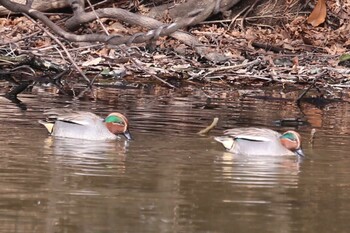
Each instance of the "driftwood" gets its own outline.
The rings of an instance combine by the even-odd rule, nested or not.
[[[170,36],[181,41],[192,48],[201,56],[216,63],[225,61],[228,58],[218,53],[210,50],[199,42],[195,37],[189,34],[178,30],[187,26],[196,24],[204,20],[208,17],[228,9],[240,0],[190,0],[181,4],[173,5],[164,5],[169,11],[173,18],[173,23],[167,24],[148,16],[133,13],[123,9],[117,8],[106,8],[98,9],[88,12],[85,11],[83,0],[55,0],[51,1],[45,0],[37,0],[29,1],[24,5],[25,0],[18,0],[12,1],[4,0],[0,0],[0,4],[13,12],[18,12],[26,14],[35,19],[39,20],[47,26],[57,35],[71,42],[97,42],[114,45],[149,42],[156,40],[161,36]],[[136,25],[150,29],[145,33],[137,33],[131,36],[126,36],[102,34],[89,34],[79,35],[72,33],[82,25],[101,18],[109,18],[119,20],[131,25]],[[75,15],[66,21],[66,27],[70,32],[64,30],[58,26],[42,13],[41,10],[50,10],[55,8],[67,6],[68,2]]]
[[[190,0],[179,4],[172,0],[169,4],[164,4],[151,8],[150,12],[147,15],[153,18],[161,19],[168,18],[174,21],[180,20],[188,15],[190,11],[197,9],[205,9],[201,14],[197,16],[195,20],[192,21],[190,25],[194,25],[201,22],[205,20],[210,16],[227,11],[239,2],[241,0]]]
[[[214,127],[215,128],[218,122],[219,118],[215,117],[210,125],[206,127],[206,128],[199,131],[198,134],[200,135],[204,135],[211,131]]]
[[[69,5],[68,1],[64,0],[33,0],[31,7],[39,11],[45,11],[58,9],[66,7],[70,6]],[[0,6],[0,16],[4,16],[12,12],[8,10],[8,9],[2,6]],[[26,0],[10,0],[13,2],[21,4],[26,4]]]
[[[89,12],[85,11],[84,0],[55,0],[51,1],[43,0],[17,0],[13,1],[5,0],[0,0],[0,5],[14,13],[19,13],[23,14],[29,18],[42,30],[55,41],[63,49],[71,63],[91,87],[93,81],[89,80],[81,69],[76,63],[60,40],[62,38],[72,42],[83,42],[102,43],[110,45],[114,45],[149,42],[156,40],[161,36],[165,36],[169,35],[179,40],[192,47],[197,53],[211,61],[218,62],[226,60],[224,56],[215,52],[210,51],[207,47],[203,45],[193,36],[187,33],[178,31],[180,29],[196,23],[203,20],[213,13],[218,11],[221,1],[209,0],[205,0],[211,4],[207,5],[203,4],[204,1],[195,2],[187,13],[183,17],[174,19],[173,23],[165,24],[151,17],[133,13],[123,9],[117,8],[109,8],[97,9]],[[123,21],[128,24],[141,26],[150,29],[147,33],[137,33],[131,36],[109,35],[108,33],[102,34],[95,33],[80,35],[73,33],[83,25],[97,19],[108,18]],[[71,18],[67,20],[65,26],[69,31],[63,29],[48,18],[42,11],[46,11],[69,5],[72,9],[74,14]],[[17,88],[13,90],[11,95],[15,96],[22,91],[22,87],[27,86],[27,81],[21,79],[21,82],[14,83]],[[10,70],[5,76],[13,80],[12,76],[17,74]],[[171,84],[155,76],[155,78],[163,82],[169,87],[174,88]],[[42,26],[43,24],[47,26],[50,30]],[[36,20],[39,20],[42,24],[38,24]],[[4,13],[0,7],[0,12]],[[31,79],[28,83],[32,83]]]
[[[67,14],[52,18],[61,24],[66,22],[66,26],[59,26],[48,19],[42,11],[33,10],[31,5],[15,4],[9,0],[0,0],[0,5],[4,5],[12,11],[25,13],[35,24],[26,36],[17,35],[22,31],[10,33],[11,29],[7,29],[7,34],[0,43],[4,56],[27,53],[53,60],[58,64],[64,63],[69,66],[73,64],[63,48],[67,45],[67,54],[71,53],[77,62],[88,74],[94,85],[100,85],[91,74],[106,75],[104,68],[109,72],[122,69],[134,74],[142,73],[146,78],[156,76],[170,87],[200,81],[195,85],[211,85],[221,87],[251,83],[261,85],[279,83],[284,86],[290,84],[295,85],[309,83],[310,87],[299,97],[305,101],[304,95],[312,88],[321,86],[339,88],[349,88],[348,70],[337,67],[330,67],[328,63],[310,64],[310,60],[319,61],[320,46],[306,45],[302,44],[304,39],[317,38],[309,35],[318,30],[304,27],[300,17],[295,18],[304,5],[298,0],[286,3],[282,0],[271,1],[247,0],[233,8],[231,17],[223,11],[233,5],[237,1],[223,0],[160,0],[128,1],[128,8],[132,8],[137,14],[121,8],[102,8],[100,4],[86,9],[79,1],[70,1],[74,14],[69,20]],[[99,19],[109,17],[107,28],[113,31],[126,31],[124,27],[131,26],[131,31],[140,30],[147,32],[130,35],[89,34],[91,30],[100,31],[97,22],[103,27],[106,21]],[[276,23],[276,12],[280,19],[292,22],[282,30],[287,35],[294,35],[293,39],[274,35],[273,29],[269,32],[267,23],[269,19]],[[154,50],[144,50],[146,43],[153,43],[161,36],[168,35],[192,47],[198,54],[191,53],[187,46],[180,45],[172,40]],[[189,33],[178,30],[197,23],[217,13],[223,14],[201,23],[205,26],[196,27],[192,32],[208,45],[205,46]],[[214,52],[220,49],[233,58],[240,51],[241,56],[238,60],[232,59],[219,65],[204,61],[195,55],[199,54],[211,61],[217,62],[224,61],[226,58]],[[41,42],[41,36],[48,41],[49,45],[42,49],[26,42],[32,40]],[[164,4],[156,7],[150,4],[146,6],[152,10],[148,13],[136,5],[140,3]],[[104,46],[105,44],[118,45],[122,43],[128,44],[144,42],[142,46],[131,46],[127,49],[123,46]],[[14,65],[3,65],[2,70],[6,71],[5,77],[13,74]],[[113,19],[124,22],[121,30],[111,27]],[[243,39],[244,33],[255,29],[256,39],[249,38]],[[287,14],[292,5],[299,8],[293,15]],[[300,29],[310,34],[306,37],[295,35]],[[81,26],[92,21],[96,21],[76,32],[74,31]],[[337,31],[337,35],[345,35],[348,29],[341,27],[342,34]],[[127,0],[115,1],[117,6],[124,7],[121,3]],[[307,58],[300,55],[301,51],[308,51]],[[336,44],[340,46],[347,39],[340,36],[341,42]],[[89,54],[86,48],[92,49],[97,54]],[[86,41],[92,43],[68,43],[74,41]],[[140,29],[134,25],[142,26],[150,31]],[[257,27],[251,27],[250,23],[258,23]],[[261,14],[256,14],[261,9],[266,10]],[[334,55],[326,55],[330,59],[334,59]],[[123,81],[130,82],[127,76]],[[164,6],[165,1],[172,3]],[[12,40],[10,39],[12,35],[17,36]],[[253,47],[261,49],[257,52]],[[265,54],[262,49],[270,52]],[[164,54],[159,54],[161,48]],[[271,32],[272,36],[265,37]],[[173,46],[173,51],[168,47]],[[95,59],[100,59],[96,64]],[[320,76],[321,72],[327,72]],[[88,65],[83,65],[88,61]]]

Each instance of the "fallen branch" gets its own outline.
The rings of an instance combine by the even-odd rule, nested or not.
[[[311,131],[310,136],[309,142],[312,146],[313,145],[315,137],[316,131],[317,130],[313,128]]]
[[[198,134],[202,135],[206,134],[212,130],[214,128],[215,128],[218,122],[219,118],[215,117],[217,118],[214,118],[211,124],[212,125],[210,125],[204,129],[198,132]]]
[[[82,24],[90,22],[98,18],[110,18],[120,20],[132,25],[138,25],[152,30],[145,33],[137,33],[131,36],[107,35],[104,34],[94,33],[82,35],[78,35],[65,31],[53,22],[45,15],[41,12],[31,8],[27,5],[20,4],[6,0],[0,0],[0,5],[2,5],[8,9],[15,12],[20,12],[28,15],[35,19],[39,20],[47,26],[56,34],[71,42],[99,42],[112,45],[116,45],[146,42],[157,39],[161,36],[170,36],[181,41],[192,48],[201,56],[213,62],[221,62],[227,60],[227,58],[221,54],[210,52],[208,48],[202,44],[193,36],[184,32],[178,32],[178,30],[191,24],[201,16],[204,11],[214,10],[215,4],[207,8],[195,11],[171,24],[167,25],[150,17],[136,14],[120,8],[106,8],[98,9],[92,12],[86,12],[79,8],[79,14],[74,14],[66,23],[66,27],[70,30],[75,30],[81,26]]]
[[[65,46],[64,46],[59,39],[43,27],[37,23],[30,17],[28,15],[24,14],[29,20],[30,20],[37,26],[42,30],[51,38],[63,49],[67,56],[70,62],[71,62],[78,72],[84,79],[88,84],[90,86],[91,86],[90,81],[83,72],[80,68],[76,63]]]
[[[319,74],[315,76],[314,80],[309,86],[306,90],[305,89],[301,95],[298,95],[300,96],[296,99],[296,103],[299,104],[302,99],[311,88],[315,86],[316,82],[318,79],[320,77],[325,74],[326,71],[324,71]]]

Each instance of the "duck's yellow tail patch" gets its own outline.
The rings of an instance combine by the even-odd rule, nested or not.
[[[53,132],[54,123],[47,122],[40,120],[38,122],[43,125],[44,125],[46,129],[47,129],[50,134]]]

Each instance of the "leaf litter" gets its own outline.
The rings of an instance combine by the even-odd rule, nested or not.
[[[346,54],[350,54],[350,0],[343,1],[340,6],[336,0],[319,0],[314,6],[319,8],[317,16],[312,16],[312,7],[306,7],[305,11],[298,14],[274,16],[284,19],[286,23],[275,25],[270,25],[262,23],[249,23],[255,16],[237,17],[235,22],[223,19],[213,21],[209,20],[190,28],[190,33],[196,36],[202,43],[213,51],[223,54],[228,60],[217,62],[207,60],[200,56],[191,48],[170,37],[159,38],[155,45],[150,47],[146,44],[137,44],[129,46],[113,46],[97,43],[73,43],[61,40],[78,65],[88,77],[94,80],[94,85],[104,86],[114,84],[135,87],[154,85],[166,86],[172,88],[225,88],[240,87],[286,86],[303,87],[315,82],[316,87],[325,88],[335,91],[350,88],[350,75],[349,62],[341,62],[340,58]],[[12,16],[7,18],[0,18],[0,56],[17,56],[21,54],[31,54],[59,65],[71,66],[66,56],[52,38],[25,17]],[[146,30],[136,26],[124,25],[118,22],[107,20],[102,21],[109,33],[127,33],[131,35]],[[101,32],[101,27],[97,21],[89,24],[78,33]],[[51,17],[60,27],[67,18],[66,14],[58,14]],[[67,82],[77,83],[81,82],[77,73],[72,69]],[[2,69],[13,69],[15,64],[1,61],[0,65]],[[39,75],[48,75],[46,71],[37,71]],[[327,14],[324,18],[324,9],[326,3]]]

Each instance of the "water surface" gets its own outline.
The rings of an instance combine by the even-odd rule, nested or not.
[[[350,115],[349,104],[345,102],[332,103],[321,109],[305,103],[300,110],[292,100],[299,94],[294,92],[280,94],[282,91],[234,91],[230,93],[195,91],[188,93],[165,90],[97,90],[91,98],[77,100],[52,93],[36,90],[19,96],[26,110],[4,98],[0,99],[0,232],[198,232],[348,232],[350,213],[350,186],[349,127]],[[51,108],[67,108],[92,111],[102,116],[116,110],[128,115],[134,141],[99,142],[50,138],[37,120],[43,119],[43,112]],[[213,140],[213,136],[220,135],[223,129],[240,126],[268,127],[280,131],[294,129],[300,132],[304,140],[305,159],[289,156],[278,157],[272,156],[258,157],[231,155]],[[195,133],[210,124],[214,117],[220,117],[219,126],[206,136],[200,136]],[[273,121],[291,117],[304,119],[303,124],[296,126],[280,126]],[[311,128],[318,130],[313,145],[308,143]],[[260,96],[272,96],[277,99],[262,98]]]

